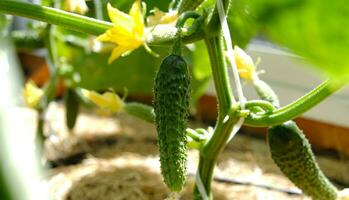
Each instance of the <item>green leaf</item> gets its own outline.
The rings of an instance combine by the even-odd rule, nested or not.
[[[191,96],[191,103],[192,105],[196,103],[199,98],[203,95],[206,90],[209,81],[212,75],[210,64],[209,56],[206,49],[205,43],[202,41],[198,42],[196,42],[193,51],[191,52],[192,54],[192,88],[193,88]]]
[[[201,42],[196,42],[194,48],[192,52],[193,58],[193,70],[192,68],[193,74],[193,78],[198,80],[202,80],[208,77],[211,77],[211,70],[209,56],[207,52],[206,47],[203,41],[199,41]]]
[[[74,73],[80,76],[80,80],[77,84],[77,87],[80,87],[95,90],[105,90],[112,87],[116,91],[124,91],[125,87],[130,93],[145,94],[152,94],[153,80],[156,70],[160,64],[162,58],[156,58],[150,55],[141,47],[127,56],[120,58],[109,64],[107,62],[111,52],[101,53],[92,53],[86,52],[84,48],[68,45],[62,41],[59,45],[59,52],[60,56],[65,58],[66,61],[74,67]],[[158,48],[152,48],[163,57],[167,55],[170,49],[165,48]]]
[[[255,18],[251,14],[249,6],[246,2],[246,0],[234,0],[231,1],[227,15],[227,19],[232,39],[233,44],[244,48],[254,36],[257,30]],[[202,13],[204,9],[213,11],[215,6],[216,0],[205,0],[199,8],[198,11]]]
[[[231,35],[234,45],[237,45],[243,48],[247,45],[256,32],[256,24],[253,17],[250,14],[248,5],[244,3],[246,1],[242,0],[234,0],[233,2],[232,0],[230,7],[229,6],[228,16],[227,18]]]
[[[349,61],[347,58],[349,54],[349,22],[349,10],[348,1],[344,0],[327,1],[311,0],[271,0],[254,1],[250,0],[250,5],[257,19],[262,25],[262,30],[264,30],[267,36],[277,43],[287,47],[297,54],[303,56],[322,70],[328,75],[342,81],[349,81]]]

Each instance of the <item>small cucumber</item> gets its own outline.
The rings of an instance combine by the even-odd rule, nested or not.
[[[255,89],[257,93],[260,97],[263,100],[268,101],[274,105],[274,107],[279,108],[280,106],[279,100],[277,96],[270,86],[266,83],[263,81],[259,79],[255,79],[257,80],[253,80],[253,84]]]
[[[76,123],[77,118],[79,111],[79,98],[75,91],[72,89],[68,89],[66,93],[65,99],[66,115],[66,124],[69,130],[72,130],[74,127]]]
[[[281,125],[279,125],[269,128],[268,133],[268,141],[272,157],[274,161],[285,175],[308,196],[312,197],[313,200],[335,200],[337,197],[337,190],[329,181],[322,172],[316,162],[309,143],[302,132],[298,127],[294,121],[288,121]]]
[[[186,180],[187,144],[186,130],[189,111],[190,89],[190,76],[186,62],[180,55],[171,54],[163,60],[155,80],[154,93],[154,105],[155,119],[158,136],[158,143],[160,151],[160,155],[161,169],[164,181],[171,191],[179,192],[183,187]]]

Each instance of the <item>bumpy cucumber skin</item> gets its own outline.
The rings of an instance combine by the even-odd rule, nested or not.
[[[75,126],[79,111],[79,101],[78,97],[76,93],[73,89],[68,89],[68,90],[65,97],[66,116],[66,124],[69,130],[72,130],[74,127]]]
[[[337,197],[337,190],[324,175],[316,162],[309,143],[302,132],[293,121],[288,121],[281,125],[275,126],[268,130],[268,141],[273,159],[280,169],[288,178],[308,196],[312,197],[313,200],[335,200]]]
[[[187,121],[189,113],[190,87],[190,76],[185,60],[180,56],[171,54],[163,60],[155,80],[154,93],[154,106],[156,126],[158,135],[158,143],[160,151],[160,155],[161,169],[164,181],[171,191],[181,191],[186,181],[187,143],[186,135]]]

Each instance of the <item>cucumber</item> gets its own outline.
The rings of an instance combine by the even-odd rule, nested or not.
[[[282,172],[298,187],[307,195],[311,197],[314,200],[335,200],[337,197],[338,190],[332,185],[322,172],[316,162],[309,143],[302,132],[298,127],[294,121],[288,121],[281,125],[279,125],[269,128],[268,133],[268,142],[271,152],[271,156]]]
[[[258,79],[253,80],[253,85],[257,93],[260,97],[263,100],[268,101],[273,104],[275,108],[279,108],[280,106],[279,100],[277,96],[270,86],[266,83],[258,78]]]
[[[190,76],[186,62],[180,55],[171,54],[162,61],[160,68],[156,76],[154,88],[154,104],[155,120],[158,136],[158,143],[160,154],[161,171],[164,178],[164,181],[171,191],[177,192],[181,191],[186,181],[187,143],[186,130],[189,113],[190,89]]]
[[[66,93],[65,99],[66,115],[66,124],[69,130],[72,130],[74,127],[76,123],[77,118],[79,111],[79,98],[75,91],[72,89],[68,89]]]
[[[338,194],[337,190],[324,175],[316,162],[315,158],[308,141],[302,132],[298,127],[295,122],[289,121],[279,125],[275,126],[268,129],[268,142],[273,160],[284,174],[286,176],[307,195],[312,197],[315,200],[335,200]],[[273,104],[276,108],[280,107],[278,97],[269,85],[260,79],[254,79],[253,83],[255,90],[262,100],[266,100]]]

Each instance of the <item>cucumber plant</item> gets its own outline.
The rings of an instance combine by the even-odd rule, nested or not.
[[[236,130],[243,124],[247,126],[269,127],[268,139],[272,157],[285,175],[306,194],[316,199],[336,199],[338,190],[328,181],[317,165],[307,140],[292,120],[324,100],[346,84],[349,76],[348,63],[346,57],[349,51],[346,43],[327,39],[339,36],[344,41],[349,41],[349,33],[341,27],[347,27],[345,13],[349,12],[344,0],[332,2],[330,6],[314,1],[260,1],[202,0],[144,1],[150,5],[159,5],[163,9],[165,4],[169,4],[170,9],[168,14],[154,8],[154,15],[145,22],[145,18],[148,14],[141,0],[129,1],[117,1],[111,0],[107,7],[106,1],[94,1],[86,4],[91,7],[85,16],[70,13],[59,9],[60,4],[52,0],[44,0],[38,5],[18,1],[0,0],[0,13],[20,16],[45,22],[36,37],[16,37],[12,34],[16,44],[22,45],[22,49],[34,49],[46,46],[52,78],[44,88],[43,96],[37,109],[40,113],[39,128],[43,137],[43,116],[48,105],[53,98],[59,79],[74,79],[73,87],[68,86],[66,99],[67,115],[67,127],[73,128],[79,109],[79,102],[75,92],[81,87],[106,90],[114,85],[105,84],[117,74],[119,82],[135,88],[135,82],[145,75],[155,74],[155,71],[147,71],[143,65],[151,65],[151,70],[155,69],[154,64],[160,59],[144,57],[148,54],[156,55],[150,48],[157,46],[174,46],[172,53],[164,58],[155,77],[154,88],[154,108],[138,103],[123,103],[115,94],[101,95],[93,93],[99,104],[108,104],[105,108],[118,107],[117,112],[123,111],[155,124],[157,128],[161,167],[165,184],[174,192],[181,191],[185,183],[187,146],[196,148],[200,155],[199,163],[195,181],[194,199],[213,199],[211,185],[214,167],[218,157],[231,137],[231,132]],[[300,55],[307,57],[327,73],[328,79],[308,93],[288,105],[281,107],[276,94],[267,83],[259,79],[257,75],[245,76],[249,70],[245,70],[242,78],[249,77],[261,100],[245,101],[238,74],[239,70],[244,70],[242,65],[247,63],[252,74],[251,62],[244,62],[244,55],[236,64],[232,44],[246,44],[257,30],[276,39],[276,43],[286,46]],[[218,102],[218,117],[214,129],[207,131],[203,129],[187,130],[187,122],[189,114],[189,100],[191,96],[191,87],[204,88],[191,83],[191,66],[195,63],[209,66],[193,72],[195,76],[207,78],[209,73],[213,78]],[[91,61],[81,62],[89,58],[94,59],[96,67],[102,62],[107,63],[105,53],[111,51],[110,44],[113,48],[109,62],[120,63],[125,71],[135,65],[132,55],[137,55],[141,60],[142,70],[133,71],[132,77],[125,76],[119,67],[117,73],[109,68],[103,66],[95,68],[86,67]],[[201,62],[205,57],[196,55],[194,60],[187,54],[181,52],[182,44],[191,44],[197,41],[204,41],[210,63]],[[81,66],[75,66],[69,70],[69,76],[64,76],[62,62],[74,63],[74,59],[79,60],[84,70],[88,71],[85,85],[80,83],[74,71]],[[228,74],[227,64],[232,65],[238,98],[234,97]],[[98,86],[86,84],[98,75],[103,76]],[[113,6],[127,7],[132,7],[127,15]],[[71,46],[80,47],[80,54],[75,51],[57,51],[72,48]],[[107,44],[91,39],[89,35],[100,36],[96,39],[110,42]],[[328,20],[322,21],[318,19],[324,13],[329,13]],[[112,22],[106,21],[105,6]],[[316,40],[317,46],[313,48],[311,44]],[[135,50],[144,46],[146,51]],[[330,19],[339,23],[329,24]],[[342,62],[344,67],[335,68]],[[201,50],[190,47],[194,52]],[[338,13],[335,8],[344,9]],[[143,81],[136,86],[142,87]],[[298,25],[303,28],[300,32]],[[231,42],[230,31],[233,35]],[[120,84],[116,88],[124,87]]]

